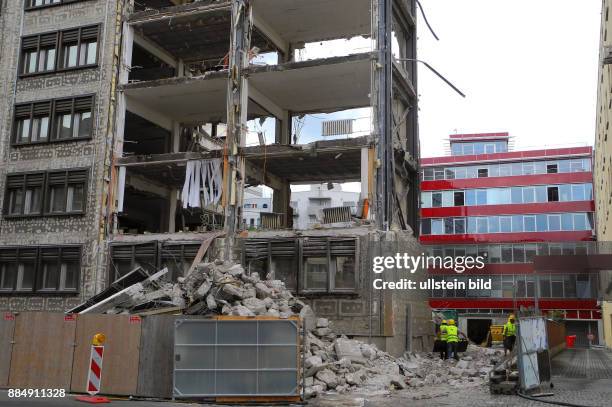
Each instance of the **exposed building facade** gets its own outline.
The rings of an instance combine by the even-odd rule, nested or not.
[[[291,204],[293,215],[293,229],[307,229],[321,224],[323,221],[321,212],[323,208],[340,207],[346,207],[350,208],[351,215],[357,216],[360,193],[356,192],[344,191],[342,184],[317,184],[311,185],[308,191],[291,192]]]
[[[443,256],[484,256],[486,267],[461,274],[440,268],[431,268],[428,273],[435,281],[463,281],[480,277],[491,280],[492,288],[433,290],[430,303],[433,309],[457,311],[461,329],[477,342],[484,340],[489,324],[503,322],[512,311],[522,308],[554,313],[556,317],[566,319],[568,332],[577,334],[582,342],[587,341],[587,333],[592,333],[598,342],[602,331],[601,310],[598,304],[598,273],[577,268],[570,271],[549,269],[541,270],[534,266],[534,259],[541,256],[580,255],[594,250],[594,207],[591,163],[592,147],[546,149],[529,151],[510,151],[508,133],[450,135],[451,156],[422,158],[421,209],[421,242],[429,247],[431,254]]]
[[[255,188],[251,187],[252,188],[246,188],[244,192],[243,215],[244,229],[253,229],[261,226],[261,212],[266,213],[272,211],[272,198],[264,196],[263,189],[259,187]]]
[[[290,224],[291,183],[361,182],[360,202],[367,200],[370,211],[360,224],[316,232],[323,241],[310,252],[303,250],[305,236],[294,237],[295,257],[302,265],[296,275],[296,294],[305,295],[319,314],[337,320],[346,333],[374,337],[398,354],[415,338],[425,347],[430,336],[426,299],[386,295],[373,302],[369,282],[367,249],[369,241],[395,242],[416,250],[416,241],[410,232],[417,223],[418,148],[416,66],[415,0],[214,0],[192,1],[162,0],[30,0],[3,2],[0,109],[0,187],[2,211],[0,222],[0,310],[68,310],[137,266],[152,272],[167,265],[173,278],[182,275],[207,241],[226,235],[213,245],[217,256],[261,260],[261,251],[247,257],[235,240],[243,226],[244,188],[263,184],[273,189],[272,208],[278,230]],[[371,108],[373,134],[345,140],[323,140],[305,144],[292,144],[292,121],[301,115],[344,111],[359,108]],[[372,51],[300,61],[293,56],[306,43],[365,36],[374,43]],[[274,144],[246,147],[249,120],[274,120],[276,131]],[[354,286],[341,288],[338,264],[354,275]],[[281,232],[248,237],[247,243],[273,242]],[[301,285],[312,271],[317,286],[310,292]],[[258,54],[275,54],[268,64],[253,63]],[[344,243],[335,248],[336,237],[354,239],[351,251]],[[277,271],[269,261],[260,266],[268,273]]]
[[[604,0],[602,3],[598,81],[598,91],[594,165],[594,179],[596,210],[596,230],[598,242],[612,242],[612,140],[610,126],[612,119],[612,81],[610,77],[612,58],[612,40],[609,34],[612,30],[612,16],[610,16],[610,8],[611,4],[609,0]],[[603,321],[606,345],[612,349],[612,270],[607,270],[601,275],[611,286],[606,285],[602,305]]]

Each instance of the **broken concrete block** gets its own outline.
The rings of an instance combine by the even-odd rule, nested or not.
[[[325,383],[329,389],[334,389],[338,384],[338,380],[337,376],[330,370],[328,369],[325,369],[318,371],[315,376],[318,379]]]
[[[312,331],[315,327],[315,319],[316,317],[313,311],[310,306],[306,305],[299,311],[299,316],[302,321],[305,330],[308,332]]]
[[[361,349],[360,343],[354,340],[339,338],[334,342],[334,347],[336,354],[339,359],[346,358],[353,362],[361,364],[365,362]]]
[[[326,318],[318,318],[316,322],[316,328],[328,328],[329,326],[329,320]]]
[[[320,337],[323,337],[328,335],[332,332],[330,328],[317,328],[313,330],[313,332],[314,334]]]
[[[323,362],[320,356],[312,356],[310,357],[305,359],[304,364],[307,369],[308,369],[314,366],[320,366],[324,363]]]
[[[209,310],[215,310],[217,307],[217,303],[213,294],[208,294],[206,297],[206,303]]]
[[[269,298],[271,297],[273,293],[273,289],[269,287],[265,284],[261,282],[259,282],[255,284],[255,286],[256,294],[257,298],[262,299]]]
[[[279,318],[280,317],[280,313],[278,312],[279,311],[274,309],[270,309],[266,311],[265,315],[268,316]]]
[[[258,316],[267,312],[267,308],[264,302],[262,300],[252,297],[254,298],[247,298],[243,300],[242,304]]]
[[[396,375],[394,376],[390,376],[390,384],[397,389],[402,389],[406,388],[406,385],[402,376]]]
[[[234,277],[237,277],[242,275],[243,273],[244,275],[244,270],[242,266],[238,264],[231,266],[226,272]]]
[[[191,297],[192,301],[201,299],[205,297],[209,291],[212,286],[212,282],[208,280],[205,280]]]
[[[244,306],[240,305],[239,305],[232,308],[232,315],[241,316],[255,316],[255,315],[251,310]]]
[[[233,301],[242,299],[243,295],[242,289],[231,284],[224,284],[221,291],[222,295],[225,299],[229,301]]]
[[[464,360],[459,360],[461,361],[457,362],[456,367],[460,369],[466,369],[470,367],[470,363],[468,361]]]

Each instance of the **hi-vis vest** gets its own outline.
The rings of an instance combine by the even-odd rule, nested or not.
[[[447,335],[448,337],[447,330],[448,326],[444,324],[440,325],[440,340],[443,341],[447,341]]]
[[[516,325],[512,323],[508,322],[504,325],[504,335],[507,336],[516,336]]]
[[[458,330],[457,326],[453,325],[450,325],[446,327],[447,337],[447,342],[451,343],[460,341],[459,340],[458,335]]]

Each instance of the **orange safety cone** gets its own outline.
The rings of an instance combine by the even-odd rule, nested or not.
[[[90,367],[88,373],[86,390],[89,396],[79,396],[75,398],[78,401],[94,404],[105,403],[110,403],[109,398],[96,396],[100,391],[102,367],[104,348],[103,344],[106,338],[104,334],[99,333],[94,336],[92,341],[90,361]]]

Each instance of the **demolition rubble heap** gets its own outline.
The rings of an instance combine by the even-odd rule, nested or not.
[[[501,351],[470,346],[459,362],[439,360],[438,354],[430,355],[408,354],[401,358],[395,358],[372,345],[335,334],[329,321],[324,318],[317,318],[309,306],[291,294],[280,280],[263,279],[256,273],[247,274],[240,265],[217,260],[213,262],[198,264],[187,276],[179,278],[177,283],[141,284],[130,290],[130,298],[108,309],[105,313],[130,313],[145,306],[149,308],[174,306],[186,314],[195,315],[269,316],[283,318],[299,316],[303,322],[306,332],[305,375],[305,391],[308,398],[330,391],[340,393],[356,391],[376,392],[394,389],[419,388],[434,385],[446,385],[453,387],[475,386],[484,384],[494,363],[499,362]]]

